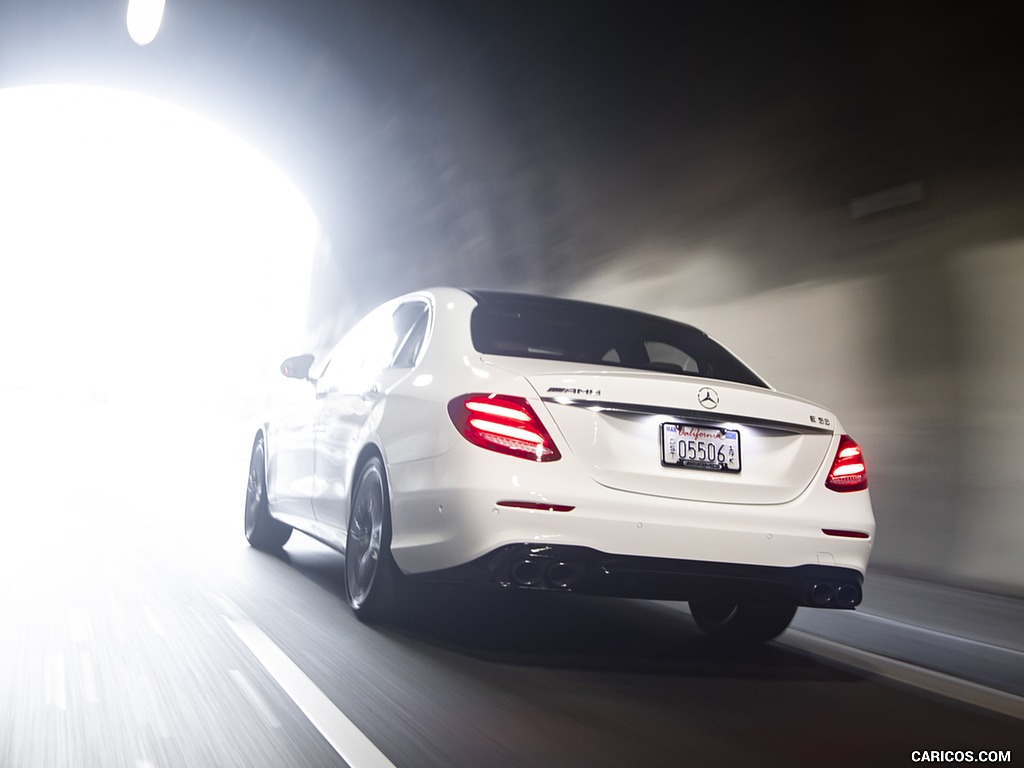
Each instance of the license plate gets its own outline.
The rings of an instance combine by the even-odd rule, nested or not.
[[[713,471],[739,473],[741,468],[740,437],[737,430],[677,423],[666,423],[661,425],[661,461],[663,465]]]

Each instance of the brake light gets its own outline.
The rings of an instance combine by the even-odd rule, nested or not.
[[[524,398],[491,394],[468,394],[456,398],[449,402],[448,411],[454,425],[468,441],[478,446],[501,453],[541,462],[558,460],[560,455],[553,441],[534,411]]]
[[[868,485],[865,463],[861,447],[851,438],[845,434],[840,437],[839,445],[825,484],[827,488],[839,492],[859,491],[867,489]]]

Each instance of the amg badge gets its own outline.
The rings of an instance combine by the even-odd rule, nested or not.
[[[553,394],[575,395],[590,396],[600,396],[602,391],[598,389],[567,387],[549,387],[546,393]]]

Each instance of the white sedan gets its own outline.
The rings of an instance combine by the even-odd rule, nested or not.
[[[630,310],[557,298],[489,291],[440,288],[395,298],[364,317],[315,368],[311,354],[288,358],[280,368],[287,377],[308,381],[299,404],[260,423],[252,449],[245,510],[245,534],[260,549],[280,548],[296,528],[346,554],[345,587],[350,607],[365,621],[399,616],[413,579],[689,602],[692,615],[705,633],[728,640],[764,641],[784,631],[798,606],[851,609],[861,602],[863,577],[876,531],[862,452],[833,413],[816,404],[778,392],[715,340],[693,326]]]

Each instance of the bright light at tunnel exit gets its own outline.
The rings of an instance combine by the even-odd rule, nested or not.
[[[0,394],[29,386],[51,387],[62,392],[55,405],[97,395],[106,402],[127,401],[166,415],[196,409],[242,411],[260,388],[255,378],[302,341],[313,254],[321,240],[318,222],[304,197],[268,160],[222,128],[187,111],[152,98],[103,88],[74,86],[37,86],[0,90],[0,321],[5,329],[0,346]]]

